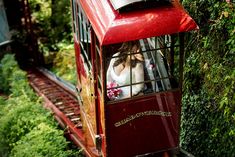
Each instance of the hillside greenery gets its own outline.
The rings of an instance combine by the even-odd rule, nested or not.
[[[72,36],[71,32],[72,32],[71,22],[72,24],[70,6],[70,1],[68,0],[29,0],[30,7],[32,14],[32,20],[33,22],[35,35],[37,36],[39,45],[40,46],[40,50],[44,52],[45,55],[49,55],[49,53],[57,52],[60,49],[59,44],[64,43],[71,43]]]
[[[66,0],[29,0],[32,11],[32,18],[33,24],[35,29],[34,32],[38,39],[39,47],[40,51],[43,52],[45,65],[46,67],[60,77],[69,82],[75,85],[77,80],[76,72],[75,54],[73,46],[72,29],[72,18],[71,14],[70,1]]]
[[[27,78],[26,73],[20,69],[12,54],[6,54],[0,63],[1,65],[0,74],[1,78],[0,79],[3,83],[1,83],[0,89],[1,93],[3,92],[8,95],[4,97],[0,96],[0,156],[3,157],[21,157],[19,156],[30,157],[34,156],[37,157],[44,156],[51,157],[55,156],[64,157],[70,157],[79,156],[79,150],[73,150],[69,147],[69,143],[64,136],[64,131],[59,128],[52,115],[49,111],[43,108],[41,98],[38,97],[29,85]]]
[[[222,156],[230,157],[235,155],[235,12],[234,3],[227,1],[221,1],[211,0],[207,1],[201,0],[198,1],[184,0],[183,3],[185,7],[198,24],[201,30],[187,35],[186,56],[184,82],[182,111],[181,138],[181,146],[196,156],[205,156],[209,157]]]

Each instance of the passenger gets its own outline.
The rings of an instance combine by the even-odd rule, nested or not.
[[[107,73],[107,88],[110,88],[120,86],[129,85],[127,86],[114,89],[108,89],[107,93],[108,97],[112,100],[121,99],[130,97],[131,93],[130,89],[131,89],[130,85],[132,79],[132,84],[138,83],[140,84],[132,85],[132,96],[139,94],[143,89],[144,87],[144,83],[139,83],[144,81],[144,58],[142,54],[140,52],[140,45],[138,41],[130,41],[132,42],[127,42],[123,43],[121,47],[117,50],[119,51],[113,55],[108,68]],[[132,72],[132,76],[131,78],[131,74]]]

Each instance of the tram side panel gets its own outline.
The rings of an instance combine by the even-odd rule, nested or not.
[[[160,152],[165,150],[174,149],[178,149],[179,143],[179,125],[181,96],[179,91],[170,92],[158,93],[153,96],[146,97],[146,99],[137,99],[130,102],[110,104],[106,106],[106,129],[107,151],[107,156],[118,157],[133,156],[148,153]]]
[[[95,136],[96,132],[95,111],[95,100],[93,96],[94,90],[94,82],[93,75],[92,66],[88,65],[90,61],[89,59],[89,61],[83,58],[85,57],[82,51],[84,51],[79,43],[75,43],[76,57],[77,66],[78,70],[77,69],[78,75],[78,85],[77,85],[79,92],[79,97],[81,97],[82,103],[81,105],[80,103],[81,117],[82,122],[85,141],[86,147],[91,149],[95,148]],[[91,51],[87,51],[88,54]]]
[[[78,86],[78,97],[82,101],[80,105],[82,124],[83,122],[83,129],[85,140],[84,142],[86,146],[90,151],[95,150],[95,143],[96,127],[95,98],[94,93],[95,95],[94,84],[94,66],[92,62],[92,47],[91,30],[89,26],[89,21],[84,13],[83,9],[78,1],[72,0],[71,5],[73,12],[72,17],[73,15],[73,21],[74,37],[75,43],[76,57],[78,81],[77,88]]]

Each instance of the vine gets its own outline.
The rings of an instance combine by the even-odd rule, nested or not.
[[[227,1],[219,1],[211,0],[207,1],[201,0],[198,1],[184,0],[183,3],[192,16],[196,19],[200,28],[199,32],[191,34],[186,38],[190,39],[194,39],[187,45],[186,50],[187,54],[186,57],[184,91],[182,111],[182,119],[181,146],[197,156],[233,156],[235,151],[235,85],[235,45],[235,20],[234,3]]]

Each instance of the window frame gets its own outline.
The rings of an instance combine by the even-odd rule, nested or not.
[[[154,83],[156,87],[158,81],[164,81],[162,80],[167,79],[170,81],[175,80],[174,71],[174,67],[175,69],[177,65],[179,69],[180,65],[182,61],[180,61],[180,54],[181,48],[179,43],[178,40],[180,40],[179,34],[175,34],[171,35],[166,35],[158,37],[147,38],[144,40],[152,40],[153,38],[157,38],[163,40],[163,44],[160,46],[155,45],[155,48],[143,50],[143,45],[141,45],[142,49],[141,54],[146,54],[152,52],[156,54],[158,50],[159,51],[166,50],[167,55],[170,55],[168,62],[168,68],[169,68],[167,77],[162,77],[151,79],[145,80],[141,82],[135,83],[134,84],[131,77],[130,84],[129,84],[121,86],[110,88],[107,87],[107,72],[109,64],[107,61],[108,59],[110,62],[113,57],[110,57],[104,58],[105,62],[104,66],[105,74],[105,78],[104,83],[105,81],[104,92],[105,100],[108,104],[131,99],[144,96],[148,96],[153,94],[165,92],[175,91],[180,89],[180,69],[179,70],[178,68],[178,74],[179,73],[177,77],[178,82],[177,83],[173,82],[178,85],[177,86],[173,85],[172,86],[171,88],[157,91],[155,87],[152,92],[147,93],[143,93],[145,94],[138,96],[140,95],[133,96],[132,93],[132,89],[133,85],[144,83],[144,84],[154,82]],[[123,99],[110,100],[107,95],[107,91],[111,89],[116,89],[123,87],[130,87],[130,93],[131,91],[130,97]],[[178,57],[179,62],[175,63],[175,57]],[[141,39],[139,41],[143,40],[145,39]],[[132,68],[130,70],[132,73]],[[129,74],[131,75],[130,78],[133,74]],[[145,66],[144,64],[144,68],[146,68]],[[157,69],[156,67],[155,70]]]
[[[77,2],[76,5],[76,20],[78,25],[76,31],[76,37],[79,42],[80,49],[81,55],[80,55],[83,61],[85,70],[88,76],[92,74],[93,69],[92,64],[91,40],[91,25],[82,8],[79,2]]]

